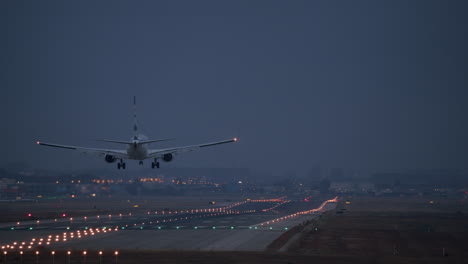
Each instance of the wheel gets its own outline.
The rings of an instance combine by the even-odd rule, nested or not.
[[[160,168],[160,163],[159,162],[155,162],[157,163],[155,164],[158,169]]]
[[[117,169],[119,169],[120,171],[121,167],[121,163],[117,163]]]
[[[155,167],[155,163],[153,161],[151,165],[152,169],[156,168]]]
[[[126,169],[126,163],[122,163],[122,168],[125,169]]]

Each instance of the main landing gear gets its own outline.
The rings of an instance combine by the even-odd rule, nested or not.
[[[154,162],[152,162],[152,166],[153,170],[155,167],[159,169],[160,168],[160,164],[157,159],[154,159]]]
[[[126,169],[126,163],[123,162],[123,160],[119,160],[121,161],[117,163],[117,168],[120,169]]]

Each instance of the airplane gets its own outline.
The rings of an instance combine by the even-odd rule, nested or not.
[[[97,141],[127,145],[125,150],[91,148],[56,144],[37,141],[36,144],[44,146],[75,150],[83,153],[90,154],[95,154],[104,156],[104,160],[108,163],[113,163],[117,161],[117,169],[126,169],[126,164],[123,160],[138,160],[140,165],[143,165],[143,160],[149,159],[153,159],[151,166],[153,168],[160,168],[159,160],[166,162],[172,161],[177,154],[197,150],[206,147],[235,142],[239,139],[235,138],[202,144],[160,149],[149,149],[148,144],[171,140],[174,138],[166,139],[149,140],[143,135],[138,132],[136,109],[136,97],[134,97],[134,120],[133,129],[134,135],[129,141],[107,140],[102,139]]]

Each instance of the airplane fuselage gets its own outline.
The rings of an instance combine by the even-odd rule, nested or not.
[[[146,144],[140,144],[138,140],[134,140],[131,142],[133,143],[128,145],[127,150],[128,158],[134,160],[143,160],[148,158],[148,150],[146,146]]]

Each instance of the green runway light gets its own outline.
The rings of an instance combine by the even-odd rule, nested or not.
[[[143,230],[143,227],[140,227],[140,230]]]
[[[216,227],[212,227],[213,230],[217,228]]]
[[[232,227],[231,225],[230,229],[234,229],[233,225]]]
[[[268,229],[272,230],[274,228],[271,227]]]
[[[317,227],[313,230],[318,231],[318,228]]]
[[[283,229],[288,230],[288,228],[286,227]]]
[[[255,229],[258,229],[258,227],[255,227]]]
[[[181,227],[177,226],[176,229],[179,229]]]
[[[252,227],[249,227],[249,229],[252,229]]]
[[[195,225],[194,229],[198,229],[197,225],[196,227]]]
[[[88,227],[85,227],[85,230],[88,230]]]
[[[14,230],[14,227],[9,228],[12,230]]]
[[[71,228],[69,227],[65,228],[68,230]]]
[[[162,229],[160,228],[162,227],[158,226],[158,230]]]
[[[107,227],[103,227],[104,231]]]
[[[126,227],[121,227],[122,230],[126,229],[124,228]]]
[[[33,227],[29,227],[29,230],[33,230]]]

